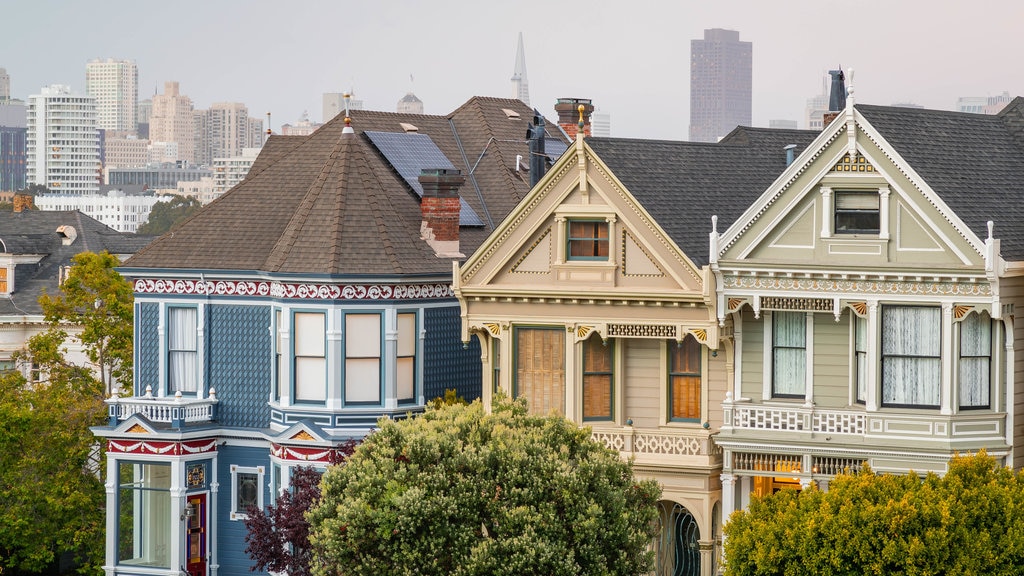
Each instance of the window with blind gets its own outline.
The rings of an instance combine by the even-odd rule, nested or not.
[[[532,413],[545,415],[552,411],[564,416],[565,410],[565,329],[560,327],[556,328],[524,328],[516,327],[515,332],[515,364],[516,368],[513,395],[517,397],[525,397]]]
[[[977,409],[990,407],[990,394],[992,339],[992,322],[987,312],[969,314],[960,323],[960,348],[959,371],[960,381],[959,404],[962,409]]]
[[[168,356],[168,392],[170,396],[180,392],[184,394],[196,394],[198,389],[197,374],[197,309],[193,307],[168,307],[167,312]]]
[[[940,403],[941,369],[941,313],[939,307],[885,306],[882,311],[882,406],[937,408]]]
[[[835,234],[880,234],[880,195],[876,192],[836,192],[834,212],[835,222]]]
[[[397,318],[398,322],[397,363],[396,371],[397,399],[399,403],[406,403],[414,401],[415,397],[416,351],[417,346],[416,327],[416,313],[399,313]]]
[[[805,312],[781,312],[777,311],[772,313],[772,397],[804,397],[806,386],[806,369],[807,317]]]
[[[594,421],[613,420],[613,363],[614,341],[610,340],[604,340],[594,332],[583,344],[583,380],[582,384],[583,398],[582,404],[584,421]]]
[[[682,342],[671,340],[667,342],[668,356],[669,401],[670,409],[669,417],[671,421],[697,422],[701,421],[701,391],[702,385],[701,346],[692,335],[687,335]]]
[[[293,316],[294,376],[294,390],[293,401],[299,402],[323,403],[327,394],[326,375],[326,317],[324,313],[296,312]]]
[[[607,260],[609,256],[609,225],[607,221],[579,220],[570,220],[568,224],[567,255],[569,260]]]
[[[345,404],[379,404],[381,400],[381,316],[376,314],[346,314],[345,322]]]

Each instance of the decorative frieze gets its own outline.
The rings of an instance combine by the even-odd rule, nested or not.
[[[761,310],[768,310],[810,311],[826,311],[831,312],[833,308],[833,302],[831,299],[817,298],[798,298],[776,297],[765,297],[761,299]]]
[[[216,452],[217,440],[202,440],[177,442],[173,441],[149,441],[115,440],[108,440],[108,452],[125,454],[179,456]]]
[[[992,295],[991,286],[987,283],[924,280],[909,280],[830,278],[803,278],[724,275],[721,289],[798,291],[803,292],[855,293],[872,294],[987,297]]]
[[[179,295],[190,296],[212,295],[221,296],[249,296],[312,300],[413,300],[447,298],[454,298],[454,291],[449,284],[379,284],[339,285],[271,282],[265,281],[214,281],[147,279],[139,279],[134,282],[134,291],[139,294]]]
[[[653,338],[663,338],[667,339],[676,338],[678,333],[675,326],[640,324],[608,324],[608,337],[630,337]]]

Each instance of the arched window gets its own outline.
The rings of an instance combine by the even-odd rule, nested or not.
[[[701,572],[701,563],[699,541],[700,535],[698,526],[692,514],[684,507],[673,502],[663,501],[658,503],[659,519],[661,528],[655,544],[656,562],[656,576],[699,576]]]

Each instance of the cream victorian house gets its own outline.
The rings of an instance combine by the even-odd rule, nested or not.
[[[663,486],[662,533],[656,545],[659,574],[714,574],[722,522],[721,493],[722,452],[713,439],[722,424],[722,403],[733,382],[732,326],[723,322],[714,277],[707,258],[713,213],[725,219],[739,216],[786,167],[786,144],[807,145],[817,134],[800,131],[739,128],[717,144],[580,137],[464,264],[455,267],[453,286],[462,308],[463,340],[479,339],[484,369],[483,400],[488,404],[497,393],[526,397],[533,412],[561,414],[592,429],[594,436],[633,460],[638,474],[658,479]]]
[[[723,450],[722,498],[724,515],[746,506],[752,494],[766,494],[785,486],[823,485],[844,469],[856,470],[865,462],[879,472],[944,471],[952,454],[984,450],[1004,463],[1020,468],[1019,429],[1022,423],[1019,353],[1014,352],[1014,309],[1021,296],[1021,263],[1024,247],[1024,100],[1018,98],[997,116],[854,104],[851,96],[844,109],[735,223],[712,236],[711,263],[719,327],[732,326],[735,359],[723,407],[723,423],[715,441]]]

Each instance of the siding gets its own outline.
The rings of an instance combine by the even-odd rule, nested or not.
[[[479,339],[471,337],[468,347],[464,347],[461,337],[461,325],[460,308],[456,305],[424,309],[424,325],[426,333],[424,344],[424,394],[427,401],[437,397],[443,397],[446,389],[455,389],[458,395],[470,402],[481,397],[482,389],[482,369]]]
[[[215,388],[219,401],[219,422],[224,426],[261,428],[269,425],[270,412],[268,403],[271,389],[272,357],[273,353],[271,335],[269,329],[271,319],[269,306],[229,305],[210,305],[207,312],[206,382]]]
[[[251,571],[252,562],[244,551],[246,546],[244,540],[246,533],[244,520],[231,520],[230,516],[233,493],[231,465],[250,467],[264,466],[264,475],[261,487],[264,505],[270,502],[269,483],[271,470],[268,449],[263,447],[259,448],[231,446],[218,447],[218,464],[217,477],[219,484],[218,499],[216,508],[217,518],[217,526],[216,531],[219,568],[218,576],[241,576],[266,573]]]
[[[1012,415],[1013,430],[1012,435],[1014,448],[1012,465],[1015,470],[1019,470],[1024,464],[1024,450],[1019,448],[1020,442],[1024,435],[1024,350],[1021,345],[1024,341],[1024,322],[1017,323],[1010,319],[1008,331],[1012,331],[1014,346],[1014,354],[1012,370],[1013,390],[1009,400],[1013,405],[1007,406],[1007,413]],[[1001,289],[1004,301],[1013,303],[1015,311],[1018,307],[1024,312],[1024,278],[1017,277],[1004,281]]]
[[[632,419],[636,428],[656,428],[661,424],[660,402],[662,383],[660,352],[663,342],[656,340],[638,340],[623,340],[623,363],[624,403],[623,422],[627,419]]]
[[[742,358],[740,359],[742,371],[741,390],[743,397],[749,398],[754,402],[760,402],[762,398],[763,385],[764,349],[763,318],[755,319],[752,312],[745,307],[742,313]]]
[[[814,402],[816,406],[826,408],[848,407],[849,403],[851,385],[850,365],[851,359],[850,312],[846,310],[838,323],[831,314],[814,314]]]
[[[707,384],[707,413],[705,419],[709,424],[712,430],[719,430],[723,421],[723,414],[722,405],[727,391],[731,390],[731,382],[728,378],[726,363],[726,352],[720,349],[717,356],[711,356],[710,352],[705,349],[702,351],[708,355]]]

